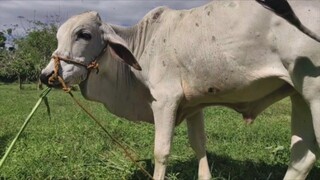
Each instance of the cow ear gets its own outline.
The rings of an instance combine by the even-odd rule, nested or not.
[[[131,66],[137,70],[142,70],[139,64],[136,59],[132,53],[129,49],[126,42],[119,36],[115,33],[111,26],[110,26],[106,24],[102,24],[103,38],[105,42],[107,45],[107,47],[110,51],[111,55],[117,59],[118,59]]]
[[[126,44],[122,38],[115,34],[111,34],[113,35],[107,35],[106,41],[108,45],[107,45],[110,51],[111,55],[121,60],[127,64],[131,66],[137,70],[142,70],[142,69],[134,56],[128,48]]]

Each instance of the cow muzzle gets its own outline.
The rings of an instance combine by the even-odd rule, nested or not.
[[[53,76],[54,72],[53,70],[51,73],[47,74],[44,73],[40,74],[40,79],[41,83],[45,84],[47,86],[53,88],[55,88],[59,89],[64,88],[58,79],[52,79],[51,77]]]
[[[58,56],[54,56],[52,57],[54,65],[54,70],[50,73],[47,74],[43,72],[40,76],[40,81],[50,87],[58,88],[62,88],[64,91],[68,92],[71,90],[70,89],[67,85],[62,77],[59,73],[59,68],[60,70],[61,66],[60,62],[62,61],[76,65],[82,66],[86,68],[88,72],[88,76],[92,69],[96,69],[98,74],[98,64],[95,60],[88,64],[84,64],[80,62],[74,60],[70,58],[63,58]]]
[[[49,79],[52,75],[53,73],[54,75],[54,71],[50,72],[52,73],[47,74],[43,72],[40,74],[40,79],[41,83],[42,83],[50,87],[53,87],[52,84],[49,84]]]
[[[61,88],[67,92],[70,91],[70,88],[68,88],[62,77],[59,74],[59,70],[61,66],[60,63],[60,58],[56,56],[55,56],[51,58],[53,58],[54,68],[52,72],[47,74],[48,73],[43,72],[41,73],[40,78],[41,82],[47,85],[48,87]]]

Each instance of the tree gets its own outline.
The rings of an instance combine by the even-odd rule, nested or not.
[[[56,23],[47,24],[40,21],[29,21],[29,23],[33,23],[33,27],[26,30],[26,34],[21,38],[15,38],[14,43],[16,47],[12,49],[11,53],[8,48],[5,53],[1,53],[6,58],[1,58],[0,61],[5,59],[5,62],[0,62],[3,66],[3,72],[0,71],[0,77],[5,75],[7,77],[16,77],[19,83],[20,89],[22,84],[25,81],[36,81],[38,78],[42,68],[51,59],[51,55],[57,45],[57,41],[55,35],[57,31],[57,27]],[[12,28],[6,34],[12,34]]]
[[[7,39],[2,31],[1,33],[0,31],[0,49],[5,49],[5,43]]]
[[[57,41],[55,35],[57,30],[57,26],[47,25],[40,22],[37,22],[37,26],[42,28],[34,30],[29,32],[27,36],[21,39],[16,40],[15,42],[17,46],[16,54],[16,58],[17,64],[22,64],[22,66],[18,65],[17,66],[22,74],[27,76],[31,80],[36,80],[40,72],[42,67],[51,59],[51,55],[57,45]]]
[[[0,32],[0,80],[4,80],[7,81],[9,77],[10,80],[9,74],[7,73],[8,68],[7,64],[10,56],[10,51],[7,50],[6,47],[7,40],[6,35],[4,32]]]

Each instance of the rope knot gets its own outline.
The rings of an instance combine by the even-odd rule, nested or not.
[[[91,62],[87,67],[87,68],[90,72],[92,69],[96,69],[96,74],[100,73],[99,72],[99,63],[98,65],[97,60],[95,60]]]
[[[52,85],[57,81],[61,84],[62,88],[65,92],[70,92],[71,90],[71,88],[67,86],[62,77],[60,76],[59,75],[60,59],[58,56],[54,56],[52,57],[54,60],[54,70],[53,74],[49,77],[48,82],[51,86]]]
[[[53,74],[49,77],[48,82],[48,84],[53,85],[55,81],[59,80],[58,79],[58,76],[60,75],[58,75],[60,63],[59,57],[55,56],[51,57],[54,59],[54,69]]]

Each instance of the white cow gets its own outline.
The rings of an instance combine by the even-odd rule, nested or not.
[[[174,128],[186,118],[190,143],[199,161],[198,179],[211,179],[205,148],[206,141],[204,129],[203,108],[213,105],[227,106],[242,114],[247,121],[251,121],[268,106],[285,97],[290,96],[292,103],[292,123],[291,160],[284,179],[304,179],[318,158],[320,141],[320,44],[308,37],[284,20],[270,12],[254,1],[215,1],[204,6],[188,10],[174,10],[164,7],[157,8],[148,13],[138,24],[132,27],[122,27],[103,23],[97,12],[87,12],[70,18],[57,30],[58,48],[52,55],[62,60],[58,74],[65,80],[67,85],[78,84],[84,97],[90,100],[103,103],[108,110],[116,115],[132,121],[145,121],[155,124],[155,145],[154,150],[155,160],[154,179],[164,179],[167,162],[171,146]],[[320,32],[320,0],[305,0],[290,2],[298,15],[313,30]],[[55,62],[52,60],[42,72],[41,79],[46,84],[53,71]],[[99,62],[100,73],[89,72],[85,67],[95,59]],[[59,86],[59,81],[52,81],[51,86]]]

